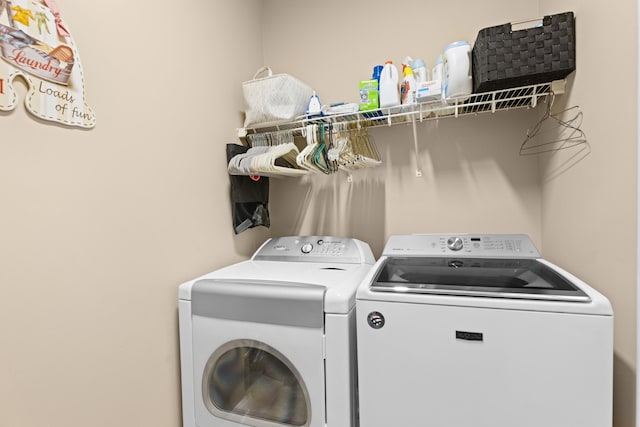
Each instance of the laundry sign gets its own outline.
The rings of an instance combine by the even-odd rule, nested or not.
[[[16,108],[18,97],[13,85],[14,80],[18,75],[25,79],[29,87],[25,102],[26,109],[38,118],[71,126],[90,128],[95,126],[95,115],[85,100],[84,76],[75,43],[65,25],[55,0],[0,0],[0,90],[0,111],[10,111]]]

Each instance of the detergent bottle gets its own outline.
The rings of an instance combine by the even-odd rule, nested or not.
[[[379,83],[381,74],[383,69],[383,65],[375,65],[373,69],[372,79],[376,80],[377,82],[377,87],[379,91]]]
[[[423,59],[418,58],[414,60],[412,68],[413,72],[415,78],[418,83],[425,82],[429,80],[429,72],[427,69]]]
[[[400,105],[400,98],[398,88],[399,79],[398,76],[398,70],[392,61],[387,61],[384,66],[380,75],[379,88],[380,86],[379,100],[381,109]]]
[[[445,49],[443,55],[443,98],[448,102],[462,101],[467,99],[472,92],[472,77],[471,48],[468,42],[460,41],[448,45]]]
[[[403,60],[401,66],[401,71],[404,75],[404,71],[407,66],[412,67],[413,65],[413,60],[411,56],[406,56]]]
[[[411,67],[407,65],[404,69],[404,77],[400,87],[401,99],[401,104],[412,104],[416,103],[416,93],[417,83],[415,78]]]
[[[436,60],[436,65],[433,67],[432,72],[432,80],[436,80],[441,82],[443,79],[443,58],[441,53]]]

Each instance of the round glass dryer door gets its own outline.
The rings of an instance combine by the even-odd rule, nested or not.
[[[264,343],[253,340],[234,340],[218,348],[211,356],[205,366],[202,382],[202,393],[205,405],[214,416],[247,425],[258,427],[292,426],[301,427],[308,426],[311,419],[309,395],[299,373],[286,357],[275,349]]]

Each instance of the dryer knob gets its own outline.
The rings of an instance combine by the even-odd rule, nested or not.
[[[447,245],[450,250],[454,251],[458,251],[462,249],[463,247],[463,242],[462,238],[458,237],[449,237],[447,241]]]
[[[310,243],[305,243],[301,248],[302,253],[308,254],[309,253],[313,250],[313,245]]]

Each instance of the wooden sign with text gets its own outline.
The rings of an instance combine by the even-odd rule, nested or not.
[[[58,122],[70,126],[89,128],[95,127],[95,115],[85,101],[84,77],[76,46],[61,17],[55,0],[0,0],[0,90],[0,110],[11,111],[16,107],[18,98],[12,83],[16,76],[22,76],[27,82],[29,87],[25,105],[28,111],[41,119]]]

